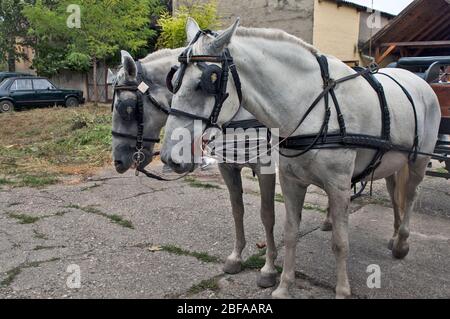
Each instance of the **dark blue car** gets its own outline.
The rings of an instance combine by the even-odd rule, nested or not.
[[[60,89],[55,86],[47,79],[42,77],[26,76],[8,78],[0,83],[0,112],[8,112],[13,110],[27,107],[60,105],[68,107],[76,107],[85,102],[82,91],[78,90],[64,89]]]

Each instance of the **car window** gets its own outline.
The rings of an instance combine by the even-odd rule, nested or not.
[[[32,80],[30,79],[19,79],[15,81],[11,87],[11,90],[14,91],[27,90],[31,90],[33,89],[32,84]]]
[[[44,79],[36,79],[34,80],[33,81],[33,85],[35,90],[41,90],[54,89],[54,87],[48,80]]]

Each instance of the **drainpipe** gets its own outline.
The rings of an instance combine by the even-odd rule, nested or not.
[[[360,56],[365,60],[370,62],[368,63],[366,64],[369,65],[376,62],[376,59],[374,57],[364,54],[361,50],[360,52]]]

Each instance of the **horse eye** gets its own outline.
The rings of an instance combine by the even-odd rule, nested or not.
[[[202,89],[201,81],[199,81],[196,86],[195,91],[203,90]]]

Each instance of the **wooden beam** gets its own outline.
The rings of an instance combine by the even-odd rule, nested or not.
[[[413,47],[415,48],[424,47],[443,48],[450,47],[450,41],[445,40],[447,41],[422,41],[404,42],[400,42],[384,43],[379,46],[384,47],[389,47],[393,46],[402,47]]]
[[[392,46],[388,47],[382,55],[377,57],[376,59],[376,63],[380,64],[383,61],[397,48],[396,45],[390,45]]]
[[[441,23],[439,28],[435,29],[432,33],[427,34],[427,36],[429,39],[433,39],[433,38],[438,36],[442,38],[448,38],[448,36],[441,33],[445,32],[444,31],[449,29],[450,25],[450,21],[446,20],[444,20],[443,23]],[[419,48],[413,56],[418,56],[427,48],[425,47],[423,48]]]
[[[424,24],[422,27],[418,27],[416,31],[412,34],[405,34],[405,38],[404,36],[405,41],[418,41],[430,39],[431,40],[428,36],[430,34],[434,31],[442,26],[447,21],[446,17],[448,17],[448,12],[445,7],[443,10],[437,11],[435,12],[439,12],[442,14],[437,14],[435,17],[428,20],[428,23]],[[415,25],[418,26],[418,24]]]

